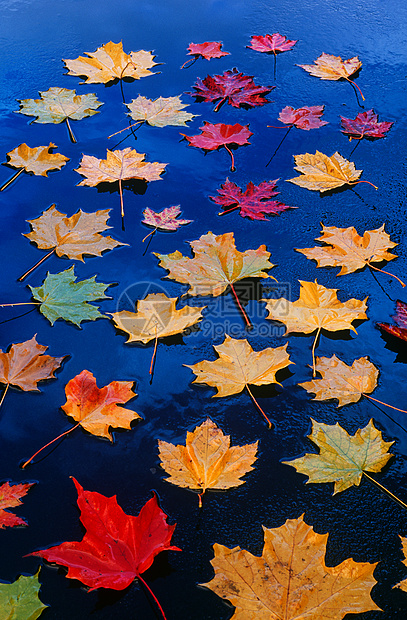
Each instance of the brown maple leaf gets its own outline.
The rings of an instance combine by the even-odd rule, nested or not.
[[[14,483],[10,484],[8,481],[0,485],[0,529],[7,527],[23,526],[27,525],[27,521],[24,519],[17,516],[13,513],[6,509],[19,506],[22,504],[21,498],[25,496],[30,488],[37,483]]]
[[[328,54],[323,53],[314,61],[314,65],[297,65],[312,75],[324,80],[337,80],[344,79],[358,89],[363,101],[365,100],[362,92],[359,87],[354,81],[348,78],[361,68],[362,63],[357,56],[344,60],[339,56],[338,57]]]
[[[24,235],[40,249],[53,249],[46,255],[33,267],[17,280],[21,281],[41,263],[55,252],[58,257],[66,256],[70,259],[84,261],[83,255],[101,256],[103,251],[110,250],[121,245],[129,245],[118,241],[109,236],[99,234],[109,228],[106,223],[109,216],[109,210],[102,210],[91,213],[86,213],[80,210],[70,218],[57,210],[55,203],[35,220],[27,220],[33,231]]]
[[[160,176],[164,171],[167,164],[148,162],[144,161],[145,157],[145,153],[139,153],[134,149],[128,148],[123,150],[107,151],[107,159],[99,159],[93,156],[87,155],[83,155],[79,168],[74,170],[86,178],[77,184],[80,186],[89,186],[93,187],[103,182],[114,183],[118,181],[120,197],[122,221],[124,218],[124,211],[122,189],[122,181],[133,179],[139,179],[147,182],[161,180]]]
[[[215,577],[209,582],[201,585],[210,589],[222,598],[227,600],[236,608],[231,620],[263,620],[275,618],[284,620],[341,620],[348,612],[356,613],[379,609],[370,596],[370,591],[376,583],[373,574],[377,564],[356,562],[352,559],[347,559],[337,566],[326,566],[324,559],[328,535],[319,535],[301,518],[289,520],[279,528],[271,529],[263,527],[265,540],[262,556],[258,557],[239,547],[230,549],[219,544],[214,545],[215,556],[211,563],[215,571]]]
[[[252,465],[256,459],[258,442],[241,446],[230,446],[230,438],[208,418],[201,425],[196,427],[193,432],[187,432],[186,445],[176,445],[158,439],[159,453],[162,468],[170,477],[164,480],[180,487],[199,490],[199,507],[202,507],[202,497],[207,489],[220,489],[224,490],[244,484],[246,482],[240,478],[253,469]]]
[[[69,158],[59,153],[51,153],[51,150],[57,146],[51,142],[48,146],[29,147],[27,144],[23,143],[8,153],[7,154],[8,161],[2,164],[19,169],[15,175],[0,188],[1,192],[7,187],[23,172],[31,173],[35,175],[46,176],[48,171],[53,170],[59,170],[65,165]]]

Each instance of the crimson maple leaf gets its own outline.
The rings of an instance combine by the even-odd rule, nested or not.
[[[214,102],[219,101],[214,110],[216,113],[224,103],[227,102],[234,107],[250,107],[261,106],[270,101],[263,96],[267,94],[276,87],[265,87],[257,86],[253,81],[253,76],[248,76],[234,68],[232,70],[226,71],[221,75],[208,76],[202,80],[198,78],[194,86],[195,92],[186,93],[195,96],[198,100]]]
[[[231,53],[222,51],[221,52],[222,42],[206,42],[198,44],[191,43],[188,48],[188,55],[192,55],[197,57],[201,57],[208,60],[212,58],[220,58]]]
[[[27,525],[27,521],[24,519],[17,516],[13,513],[6,509],[21,505],[21,498],[25,496],[29,489],[36,483],[19,483],[21,484],[5,482],[0,487],[0,529],[7,527],[23,526]]]
[[[256,35],[252,36],[250,44],[247,47],[255,50],[260,52],[271,53],[280,53],[289,50],[296,44],[297,40],[289,40],[284,36],[278,33],[268,34],[264,36]]]
[[[238,146],[249,144],[248,138],[254,134],[249,129],[249,125],[243,125],[237,124],[233,125],[221,124],[212,124],[204,121],[204,126],[200,128],[203,133],[193,136],[187,136],[181,133],[188,141],[190,145],[199,148],[206,150],[215,150],[223,146],[229,153],[232,159],[231,171],[235,171],[234,162],[234,156],[227,144]]]
[[[320,106],[312,106],[308,107],[306,106],[296,109],[290,106],[284,107],[280,113],[278,118],[282,123],[296,127],[304,130],[308,130],[320,127],[329,123],[321,119],[324,109],[324,105]]]
[[[407,303],[397,299],[396,304],[396,314],[392,317],[395,324],[396,325],[392,325],[387,323],[377,323],[380,329],[402,340],[407,341]]]
[[[226,179],[226,181],[217,191],[220,196],[210,196],[209,198],[217,204],[221,205],[225,210],[218,215],[223,215],[236,209],[240,209],[240,215],[255,220],[266,220],[265,214],[271,214],[276,215],[285,210],[292,208],[277,200],[270,200],[279,193],[276,189],[277,179],[273,181],[265,181],[257,185],[249,182],[244,193],[238,185]],[[233,206],[232,208],[227,208]]]
[[[175,525],[167,525],[167,516],[158,505],[156,494],[145,503],[138,516],[127,515],[117,503],[116,496],[108,497],[98,493],[87,491],[73,478],[78,494],[78,506],[81,512],[80,520],[87,531],[81,541],[65,542],[60,545],[37,551],[30,554],[68,567],[67,577],[79,580],[92,590],[102,587],[117,590],[124,590],[136,577],[150,590],[141,576],[152,564],[156,555],[165,550],[181,550],[170,544]]]
[[[383,138],[390,129],[394,122],[378,122],[378,116],[372,109],[367,111],[358,113],[355,119],[349,119],[341,116],[342,133],[350,136],[350,139],[361,139],[365,137],[372,139]]]

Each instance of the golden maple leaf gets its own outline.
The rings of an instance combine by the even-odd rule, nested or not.
[[[46,176],[49,170],[60,169],[65,165],[69,158],[59,153],[50,153],[51,149],[56,148],[55,144],[51,143],[47,146],[29,147],[27,144],[23,143],[7,154],[8,160],[5,165],[15,168],[19,168],[23,171],[37,175]]]
[[[286,350],[287,344],[281,347],[264,349],[260,351],[254,351],[246,339],[238,340],[226,335],[223,343],[214,347],[219,356],[218,360],[212,361],[204,360],[193,365],[185,365],[195,373],[196,377],[193,383],[203,383],[216,388],[217,392],[213,397],[223,397],[239,393],[246,388],[249,394],[271,427],[271,422],[258,404],[248,385],[267,385],[274,382],[280,385],[276,378],[276,372],[292,363]]]
[[[199,505],[202,505],[202,496],[207,489],[227,489],[241,485],[246,482],[239,478],[253,469],[252,465],[256,458],[258,442],[241,446],[230,446],[230,438],[208,418],[192,432],[187,432],[186,445],[176,445],[160,440],[158,441],[161,466],[170,477],[164,480],[180,487],[199,490]]]
[[[337,289],[328,289],[316,282],[299,281],[301,286],[299,299],[294,302],[282,298],[276,299],[262,299],[266,304],[266,308],[269,313],[266,318],[279,321],[286,325],[286,335],[292,332],[301,332],[309,334],[317,330],[312,349],[314,375],[315,377],[315,358],[314,353],[317,340],[321,330],[335,331],[350,329],[356,333],[356,329],[352,326],[352,321],[357,320],[368,319],[365,312],[367,307],[366,303],[367,297],[363,300],[352,298],[343,303],[337,299]]]
[[[80,186],[95,186],[103,182],[113,183],[118,181],[121,205],[121,213],[123,219],[124,215],[122,188],[122,181],[133,179],[143,180],[147,182],[152,181],[161,180],[160,176],[164,171],[167,163],[149,162],[144,161],[145,157],[145,153],[139,153],[134,149],[129,148],[113,151],[107,150],[107,159],[101,159],[88,155],[83,155],[79,168],[74,170],[86,178],[77,184]]]
[[[218,544],[213,545],[215,556],[211,563],[215,571],[215,577],[209,582],[201,585],[210,589],[222,598],[228,600],[236,608],[231,620],[273,620],[341,620],[347,612],[356,613],[379,609],[370,596],[370,590],[376,583],[373,573],[378,563],[356,562],[352,559],[347,559],[337,566],[326,566],[324,559],[328,535],[319,535],[301,518],[289,520],[279,528],[270,529],[263,527],[265,540],[262,556],[258,557],[237,546],[231,549]]]
[[[339,424],[329,425],[312,420],[312,433],[307,437],[320,448],[319,454],[306,454],[302,457],[289,461],[283,461],[283,463],[294,467],[300,473],[307,475],[309,479],[306,483],[317,483],[334,482],[334,494],[341,492],[352,486],[359,486],[364,473],[371,481],[376,482],[365,472],[380,472],[392,456],[388,451],[394,442],[385,442],[382,438],[382,432],[376,429],[372,420],[362,429],[358,429],[355,435],[351,436]]]
[[[400,536],[404,558],[402,561],[405,566],[407,567],[407,538],[405,537]],[[393,586],[393,588],[399,588],[405,592],[407,592],[407,579],[406,579]]]
[[[377,385],[377,381],[379,373],[378,369],[365,357],[354,360],[352,366],[348,366],[335,355],[330,358],[324,357],[316,358],[316,372],[321,373],[322,379],[314,379],[308,382],[299,383],[307,392],[316,394],[314,400],[321,401],[331,399],[338,399],[338,407],[348,404],[358,402],[362,396],[371,393]]]
[[[150,126],[164,127],[169,125],[176,126],[186,126],[186,122],[192,120],[196,115],[183,111],[189,105],[182,103],[180,96],[169,97],[167,98],[159,97],[153,101],[143,96],[139,96],[137,99],[133,99],[131,103],[125,104],[130,111],[128,114],[135,122],[147,122]]]
[[[76,91],[57,87],[52,87],[47,91],[40,91],[41,99],[28,99],[18,100],[20,104],[20,108],[17,112],[23,114],[38,117],[32,122],[41,123],[60,123],[65,121],[71,138],[72,142],[76,142],[68,119],[77,120],[99,113],[97,109],[104,104],[98,100],[95,94],[91,93],[80,95],[76,95]]]
[[[363,171],[355,169],[355,165],[344,158],[337,151],[330,157],[316,150],[315,155],[307,153],[293,156],[296,164],[295,169],[304,175],[285,180],[305,188],[323,193],[346,184],[354,185],[362,181],[358,180]]]
[[[127,343],[139,341],[145,344],[157,338],[161,338],[181,333],[185,329],[195,324],[202,319],[202,310],[207,306],[199,307],[184,306],[182,309],[176,309],[176,304],[177,298],[169,298],[164,293],[148,294],[144,299],[136,301],[136,312],[122,311],[111,314],[115,326],[129,335]]]
[[[343,61],[340,56],[336,56],[323,53],[314,61],[314,65],[297,65],[312,75],[324,80],[335,80],[344,79],[357,88],[363,100],[365,100],[362,92],[355,82],[349,78],[361,68],[362,63],[357,56]]]
[[[155,56],[150,52],[142,50],[128,54],[123,51],[123,42],[115,43],[111,41],[99,47],[95,52],[85,52],[87,57],[81,56],[75,59],[63,59],[68,70],[68,75],[81,76],[88,78],[82,83],[107,83],[113,80],[125,78],[139,79],[154,74],[149,70],[154,66],[160,63],[154,63]]]

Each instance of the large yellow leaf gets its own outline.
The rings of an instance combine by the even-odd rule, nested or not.
[[[170,476],[166,481],[183,488],[188,488],[200,491],[199,501],[201,506],[201,497],[207,489],[226,489],[242,485],[246,481],[240,480],[242,476],[253,469],[252,465],[256,458],[258,442],[241,446],[230,447],[230,437],[223,434],[222,430],[208,418],[205,422],[195,428],[194,432],[188,432],[186,438],[186,445],[176,445],[160,440],[158,441],[161,464],[166,473]]]
[[[83,76],[87,78],[84,83],[107,83],[113,80],[125,78],[139,79],[154,74],[149,70],[158,63],[154,63],[154,55],[150,52],[142,50],[128,54],[123,51],[123,42],[115,43],[111,41],[99,47],[95,52],[85,52],[86,56],[81,56],[75,59],[64,59],[68,71],[68,75]]]
[[[316,150],[315,155],[308,153],[293,156],[296,164],[295,169],[303,175],[301,176],[286,180],[310,190],[319,191],[322,193],[340,187],[346,184],[357,184],[362,170],[355,170],[355,165],[344,158],[337,151],[330,157]]]
[[[193,383],[204,383],[217,389],[216,397],[223,397],[238,393],[245,389],[249,384],[258,386],[276,383],[280,385],[276,378],[276,372],[292,363],[286,350],[287,345],[275,348],[267,348],[260,351],[254,351],[246,339],[238,340],[226,335],[223,343],[214,347],[219,356],[218,360],[212,361],[204,360],[193,365],[185,365],[195,373],[196,377]]]
[[[339,424],[329,425],[312,421],[312,432],[308,437],[317,445],[320,450],[319,454],[306,454],[302,457],[282,463],[293,466],[299,472],[309,477],[308,483],[321,483],[334,482],[334,494],[341,492],[354,485],[359,486],[364,472],[379,472],[393,455],[387,452],[394,442],[385,442],[382,438],[382,433],[375,428],[372,419],[364,429],[358,429],[355,435],[351,436]]]
[[[379,609],[370,596],[370,592],[376,581],[373,576],[376,564],[347,559],[337,566],[326,566],[324,558],[328,536],[318,534],[300,518],[289,520],[279,528],[271,529],[263,527],[265,539],[262,556],[258,557],[239,547],[230,549],[218,544],[214,545],[215,556],[211,563],[215,571],[215,578],[203,585],[231,603],[236,609],[231,619],[236,620],[342,620],[347,613],[359,613]]]
[[[359,235],[354,227],[342,228],[322,226],[322,235],[315,240],[323,242],[327,245],[319,247],[299,249],[295,250],[302,253],[308,258],[316,260],[318,267],[335,266],[341,266],[338,276],[353,272],[373,263],[391,260],[398,257],[387,251],[399,244],[390,241],[390,236],[384,232],[384,223],[380,228],[363,232],[363,236]]]
[[[299,66],[312,75],[325,80],[338,80],[342,78],[348,80],[349,77],[361,68],[362,63],[357,56],[343,61],[339,55],[338,57],[328,54],[323,53],[314,61],[314,65],[297,65]]]
[[[143,343],[147,343],[156,338],[161,338],[181,333],[185,329],[195,324],[202,319],[202,311],[205,307],[199,307],[185,306],[179,310],[175,308],[177,298],[168,298],[164,293],[148,294],[145,299],[138,300],[136,304],[136,312],[124,311],[113,313],[111,315],[115,326],[129,335],[127,342],[133,342],[138,341]]]
[[[367,357],[362,357],[354,361],[350,367],[334,355],[330,358],[322,357],[316,359],[316,371],[321,374],[322,379],[314,379],[308,382],[298,384],[305,389],[315,394],[314,400],[321,401],[331,399],[338,399],[338,407],[351,403],[358,402],[362,396],[371,393],[377,385],[377,381],[379,373],[378,369],[369,361]]]
[[[66,256],[71,259],[84,261],[83,254],[101,256],[103,251],[112,249],[120,245],[128,245],[115,240],[109,236],[99,234],[109,228],[106,223],[108,218],[109,210],[102,210],[91,213],[86,213],[80,210],[70,218],[57,210],[55,205],[51,205],[41,216],[33,220],[28,220],[32,228],[32,232],[24,235],[41,249],[53,249],[58,256]]]
[[[154,100],[150,100],[143,96],[139,96],[137,99],[133,99],[132,102],[126,105],[130,111],[128,115],[136,122],[146,122],[150,125],[160,127],[164,127],[169,125],[176,126],[186,126],[186,122],[191,120],[196,116],[183,110],[189,105],[182,103],[180,96],[169,97],[167,98],[160,97]]]
[[[53,153],[49,152],[57,145],[51,143],[47,146],[29,147],[27,144],[23,143],[7,154],[8,160],[6,165],[21,169],[29,173],[36,175],[46,176],[49,170],[60,169],[65,165],[69,158],[59,153]]]

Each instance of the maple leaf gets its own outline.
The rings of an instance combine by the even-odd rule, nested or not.
[[[255,84],[253,80],[253,76],[248,76],[234,68],[232,70],[226,71],[221,75],[208,76],[202,80],[199,77],[193,87],[195,92],[186,93],[206,102],[218,102],[214,110],[216,113],[225,102],[235,107],[254,107],[261,106],[270,101],[266,99],[265,95],[271,92],[275,87],[262,87]]]
[[[0,401],[1,406],[10,385],[18,387],[24,391],[39,391],[37,383],[42,380],[55,378],[54,371],[60,367],[62,362],[66,356],[58,357],[54,357],[44,354],[48,346],[38,344],[35,335],[33,338],[22,343],[12,344],[8,352],[2,352],[0,349],[0,383],[7,385]]]
[[[391,260],[398,257],[386,250],[394,248],[398,244],[390,240],[390,236],[384,232],[384,223],[380,228],[363,232],[363,236],[359,235],[354,227],[342,228],[322,226],[322,236],[315,239],[327,244],[321,247],[294,249],[303,254],[309,259],[316,260],[318,267],[337,266],[342,267],[337,276],[355,272],[367,265],[378,271],[383,271],[370,264]],[[401,282],[405,286],[397,277],[393,276]]]
[[[402,549],[404,557],[402,561],[405,566],[407,566],[407,538],[400,536],[400,538],[402,545]],[[406,579],[393,586],[393,588],[399,588],[405,592],[407,592],[407,579]]]
[[[249,129],[249,125],[242,126],[238,123],[234,125],[218,124],[212,124],[204,121],[204,126],[199,128],[203,131],[200,134],[193,136],[187,136],[181,133],[188,141],[190,145],[197,148],[201,148],[205,150],[215,150],[224,146],[232,158],[231,171],[235,171],[234,161],[234,157],[232,152],[228,145],[240,146],[250,144],[248,140],[253,134]]]
[[[175,525],[167,525],[167,515],[159,508],[155,493],[143,506],[138,516],[127,515],[117,502],[116,496],[108,497],[98,493],[87,491],[73,478],[78,494],[78,506],[81,512],[80,521],[87,531],[81,541],[65,542],[60,545],[34,552],[30,554],[62,565],[68,568],[67,578],[77,579],[92,590],[102,587],[117,590],[122,590],[129,586],[136,577],[151,591],[141,576],[152,564],[156,555],[163,551],[180,549],[170,544]]]
[[[110,210],[100,210],[96,212],[86,213],[81,210],[69,217],[57,210],[55,203],[34,220],[27,220],[33,230],[29,233],[23,235],[42,249],[53,249],[18,280],[22,281],[38,264],[54,253],[59,257],[66,256],[70,259],[84,261],[83,255],[101,256],[104,251],[109,250],[121,245],[129,245],[118,241],[109,236],[99,234],[110,227],[106,225]]]
[[[397,299],[396,304],[396,314],[392,317],[395,324],[396,325],[392,325],[387,323],[377,323],[378,327],[391,335],[401,339],[407,341],[407,303]]]
[[[143,96],[139,96],[137,99],[133,99],[130,104],[125,104],[130,111],[128,114],[136,123],[134,124],[145,122],[152,126],[160,127],[173,126],[187,126],[186,123],[197,116],[183,110],[189,105],[182,103],[180,96],[169,97],[167,98],[159,97],[153,101]]]
[[[286,350],[287,344],[281,347],[264,349],[260,351],[254,351],[246,339],[238,340],[225,335],[225,341],[220,345],[214,345],[214,349],[218,354],[218,359],[214,361],[204,360],[193,365],[184,365],[193,371],[196,377],[193,383],[203,383],[216,388],[217,392],[213,397],[223,397],[239,393],[246,389],[255,404],[265,418],[271,428],[272,424],[252,394],[249,385],[266,385],[273,383],[281,385],[276,378],[276,372],[292,363]]]
[[[321,119],[324,109],[324,105],[319,106],[306,106],[296,109],[290,106],[285,106],[279,114],[278,120],[287,125],[293,125],[298,128],[304,130],[309,130],[326,125],[328,122]]]
[[[324,80],[335,80],[344,79],[349,82],[358,89],[363,100],[365,99],[360,89],[354,81],[348,78],[361,68],[362,63],[357,56],[344,60],[339,56],[335,56],[323,53],[314,61],[314,65],[297,65],[312,75]]]
[[[334,494],[341,492],[352,486],[359,486],[363,475],[367,475],[370,480],[374,480],[365,472],[380,472],[392,456],[388,451],[394,442],[385,442],[382,438],[382,432],[376,429],[372,420],[362,429],[358,429],[355,434],[351,436],[339,424],[329,425],[312,420],[312,431],[308,438],[320,448],[319,454],[306,454],[302,457],[289,461],[283,461],[283,463],[294,467],[300,473],[307,475],[309,479],[306,483],[315,483],[334,482]]]
[[[80,56],[75,59],[64,59],[65,64],[68,71],[67,75],[73,75],[87,78],[84,83],[108,83],[114,80],[126,78],[137,79],[155,74],[149,70],[154,66],[160,63],[154,63],[155,56],[150,52],[143,50],[136,52],[124,53],[122,42],[116,43],[111,41],[98,48],[93,52],[85,52],[86,56]]]
[[[189,285],[188,294],[193,296],[200,295],[207,295],[218,296],[225,292],[229,285],[247,324],[250,324],[238,299],[233,284],[242,279],[252,277],[266,278],[273,277],[263,272],[275,266],[269,261],[270,253],[266,251],[265,245],[261,245],[257,250],[248,250],[241,252],[236,249],[233,232],[215,236],[211,231],[190,243],[195,258],[184,257],[179,251],[167,255],[154,253],[160,260],[159,265],[170,272],[168,278]]]
[[[47,91],[39,91],[41,99],[28,99],[18,100],[20,104],[20,109],[16,112],[23,114],[37,117],[31,122],[42,123],[57,123],[66,122],[70,137],[72,142],[76,142],[70,126],[69,119],[74,120],[80,120],[84,118],[98,113],[97,109],[104,103],[97,100],[96,94],[91,93],[80,95],[76,95],[76,91],[57,87],[52,87]]]
[[[9,482],[4,482],[0,487],[0,529],[7,527],[23,526],[27,525],[27,521],[24,519],[17,516],[13,513],[6,509],[19,506],[22,504],[21,498],[25,496],[29,489],[36,483],[13,483],[10,486]],[[1,606],[0,604],[0,609],[5,609]],[[0,595],[0,601],[1,599],[1,593]]]
[[[3,164],[20,170],[0,188],[0,192],[7,187],[23,172],[32,173],[38,176],[47,176],[47,172],[51,170],[59,170],[65,165],[69,158],[59,153],[51,153],[51,150],[57,146],[51,142],[48,146],[29,147],[27,144],[23,143],[8,153],[7,154],[8,161]]]
[[[266,318],[279,321],[286,325],[286,335],[292,332],[301,332],[309,334],[317,330],[312,349],[314,375],[315,377],[315,348],[318,337],[322,329],[333,331],[350,329],[356,333],[351,321],[366,319],[366,304],[367,296],[363,301],[352,298],[343,303],[337,299],[337,289],[328,289],[316,282],[300,281],[300,295],[298,300],[292,302],[283,298],[275,299],[263,299],[266,303],[266,308],[269,313]]]
[[[246,482],[240,478],[253,469],[252,465],[256,459],[258,442],[241,446],[230,446],[230,438],[208,417],[201,425],[196,427],[193,432],[187,432],[186,445],[175,445],[158,439],[159,455],[163,469],[170,477],[164,480],[180,487],[199,490],[199,507],[202,507],[202,497],[207,489],[220,489],[224,490],[244,484]]]
[[[266,215],[278,215],[283,211],[292,208],[277,200],[270,200],[279,193],[276,189],[277,179],[273,181],[265,181],[256,186],[251,182],[248,183],[244,192],[239,186],[232,182],[227,178],[225,182],[217,191],[220,196],[209,196],[210,199],[224,208],[224,211],[217,215],[223,215],[236,209],[240,209],[239,214],[243,217],[247,217],[253,220],[267,220]]]
[[[304,522],[303,515],[297,519],[288,520],[279,528],[269,529],[263,526],[265,540],[262,556],[258,557],[237,546],[231,549],[219,544],[214,545],[215,556],[211,563],[215,571],[215,576],[209,583],[201,584],[228,601],[236,608],[231,619],[236,620],[263,620],[274,618],[285,620],[341,620],[348,612],[355,613],[379,609],[370,597],[370,590],[376,583],[373,573],[378,563],[356,562],[352,559],[347,559],[337,566],[326,566],[324,559],[328,534],[320,535]]]
[[[79,326],[83,320],[93,320],[106,317],[98,311],[98,307],[90,304],[89,302],[101,299],[108,299],[104,292],[112,284],[98,283],[94,280],[97,276],[77,282],[74,272],[74,266],[55,275],[48,273],[41,287],[29,287],[34,298],[40,302],[39,309],[44,316],[50,321],[51,325],[60,318]]]
[[[88,155],[83,155],[79,168],[74,170],[86,178],[77,184],[80,186],[89,186],[93,187],[103,182],[113,183],[118,181],[121,205],[121,210],[122,220],[124,217],[124,212],[122,190],[122,181],[133,179],[139,179],[147,182],[152,181],[161,180],[160,176],[164,171],[167,164],[148,162],[144,161],[145,157],[145,153],[139,153],[134,149],[129,147],[123,150],[107,151],[107,159],[101,159]]]
[[[218,58],[222,57],[226,55],[230,55],[230,53],[221,50],[222,42],[206,42],[198,44],[191,43],[188,48],[188,55],[192,55],[196,57],[196,58],[201,57],[205,59],[209,60],[213,58]]]
[[[297,40],[290,40],[285,36],[278,33],[274,33],[272,34],[267,34],[263,36],[257,35],[252,36],[250,43],[247,47],[260,52],[277,54],[291,49],[296,44]]]
[[[378,122],[378,115],[374,113],[373,109],[358,113],[354,120],[340,116],[341,119],[342,133],[349,135],[350,139],[361,139],[365,137],[372,139],[384,138],[394,122]]]
[[[181,219],[177,219],[181,212],[180,205],[165,208],[160,212],[156,212],[147,207],[143,212],[143,218],[142,223],[154,227],[154,231],[148,234],[154,234],[157,229],[168,231],[176,231],[181,225],[185,225],[192,222],[192,220]]]
[[[363,171],[355,169],[355,164],[343,158],[337,151],[330,157],[318,151],[314,155],[307,153],[293,156],[296,164],[295,169],[304,175],[286,180],[302,187],[322,193],[340,187],[345,184],[352,185],[364,182],[372,185],[369,181],[358,181]]]
[[[35,575],[27,576],[21,575],[17,580],[10,584],[0,583],[0,608],[4,614],[3,619],[16,620],[20,619],[24,620],[36,620],[48,606],[41,601],[38,595],[41,585],[38,578],[40,568]]]

